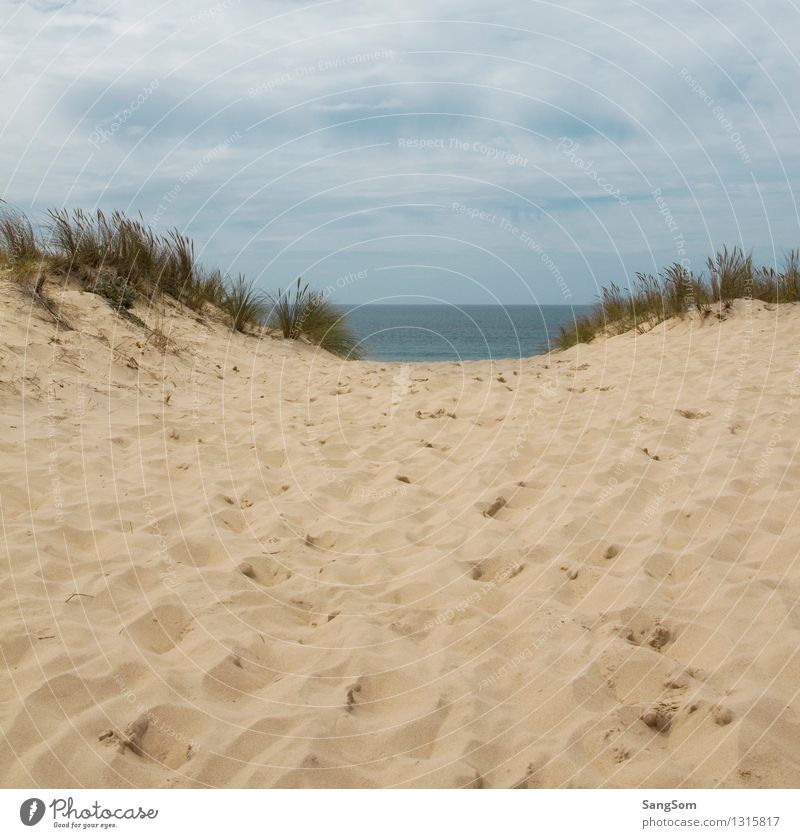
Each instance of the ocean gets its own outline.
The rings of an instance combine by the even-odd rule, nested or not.
[[[531,356],[549,351],[561,325],[570,323],[575,315],[588,310],[588,305],[509,305],[431,305],[371,304],[346,308],[348,325],[360,340],[362,353],[368,360],[409,362],[420,361],[449,361],[518,358]]]

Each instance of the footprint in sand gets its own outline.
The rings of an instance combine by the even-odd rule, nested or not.
[[[262,689],[272,683],[277,676],[277,672],[267,662],[257,649],[249,650],[232,650],[207,671],[202,681],[205,692],[218,700],[228,701],[258,694]]]
[[[622,630],[623,637],[632,644],[638,646],[647,646],[657,651],[661,651],[665,647],[674,639],[674,632],[658,618],[648,619],[642,612],[631,615]]]
[[[677,704],[669,702],[660,702],[645,710],[640,719],[650,728],[660,733],[668,733],[671,727],[674,716],[678,708]]]
[[[176,604],[164,604],[156,607],[142,615],[126,627],[128,635],[137,646],[159,654],[167,652],[176,646],[190,629],[193,619],[191,614],[183,606]]]
[[[362,686],[360,682],[356,682],[346,689],[346,703],[345,708],[348,713],[352,713],[356,705],[356,696],[362,691]]]

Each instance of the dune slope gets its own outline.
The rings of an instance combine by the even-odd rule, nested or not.
[[[0,279],[0,446],[1,591],[0,780],[4,786],[600,787],[800,786],[800,460],[797,455],[800,384],[800,307],[738,303],[724,322],[670,321],[641,336],[629,334],[545,357],[516,361],[422,364],[345,363],[303,344],[242,336],[168,306],[139,313],[157,332],[123,320],[96,296],[65,290],[62,307],[75,330],[58,330],[7,275]]]

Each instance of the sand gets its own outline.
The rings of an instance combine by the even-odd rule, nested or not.
[[[230,334],[221,323],[168,307],[140,312],[169,342],[111,313],[101,298],[69,289],[62,304],[76,331],[57,330],[6,275],[0,278],[2,337],[0,396],[2,567],[0,718],[0,782],[6,787],[779,787],[800,785],[800,460],[798,456],[800,307],[739,303],[724,319],[679,321],[531,360],[432,364],[345,363],[302,343]]]

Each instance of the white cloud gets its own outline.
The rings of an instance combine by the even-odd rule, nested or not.
[[[402,102],[399,98],[398,99],[382,100],[373,104],[368,104],[353,102],[342,102],[334,104],[320,104],[316,103],[311,106],[313,110],[330,113],[342,113],[360,111],[373,111],[394,109],[402,106]]]
[[[454,201],[523,221],[556,259],[576,269],[586,260],[635,267],[652,249],[659,260],[674,258],[677,248],[651,193],[660,188],[696,256],[724,241],[766,250],[797,245],[798,216],[791,189],[799,174],[798,12],[788,0],[770,4],[769,15],[727,3],[625,5],[605,0],[539,5],[518,0],[492,7],[480,2],[412,1],[396,9],[363,2],[327,2],[299,9],[293,2],[208,1],[206,6],[185,2],[165,4],[17,4],[3,26],[0,90],[6,117],[0,129],[0,195],[21,206],[78,205],[121,206],[190,230],[224,266],[260,274],[268,285],[319,264],[310,280],[346,270],[347,260],[434,261],[458,270],[496,271],[482,278],[512,295],[516,283],[469,251],[476,243],[516,266],[534,287],[548,278],[515,238],[442,209]],[[597,177],[589,177],[557,148],[561,136],[571,137]],[[623,207],[598,185],[600,177],[631,199]],[[708,92],[709,105],[686,83],[683,68]],[[398,142],[405,137],[433,141],[415,150]],[[365,237],[406,236],[361,246]],[[446,292],[461,300],[459,286],[451,279]],[[208,152],[238,133],[222,154]],[[588,283],[575,299],[595,293]]]

